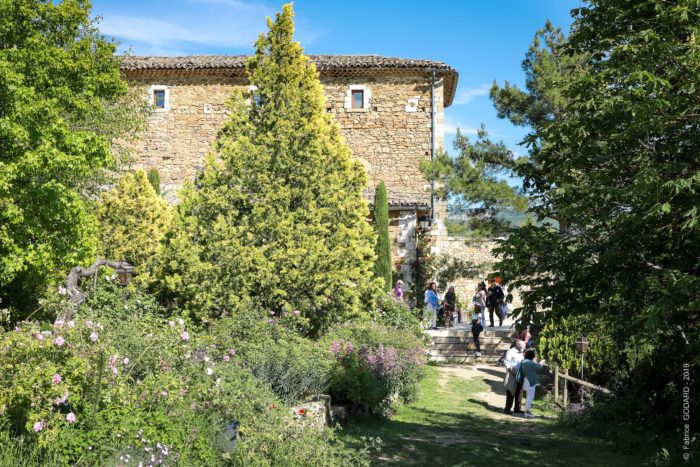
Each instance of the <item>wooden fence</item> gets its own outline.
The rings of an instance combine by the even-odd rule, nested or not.
[[[563,397],[563,407],[568,406],[568,386],[565,381],[570,381],[576,384],[607,394],[612,394],[610,390],[568,375],[568,369],[563,373],[560,372],[558,367],[554,367],[554,399],[557,404],[559,403],[559,392],[560,380],[564,380]]]

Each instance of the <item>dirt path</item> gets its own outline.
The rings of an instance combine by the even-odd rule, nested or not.
[[[445,389],[451,376],[467,380],[478,378],[490,386],[490,390],[482,392],[474,393],[473,396],[489,405],[493,407],[505,407],[505,389],[503,383],[505,375],[505,368],[501,366],[484,364],[473,366],[461,366],[455,365],[439,367],[439,373],[438,384],[441,389]],[[526,421],[523,415],[507,415],[501,412],[489,411],[489,417],[496,420],[510,419]]]

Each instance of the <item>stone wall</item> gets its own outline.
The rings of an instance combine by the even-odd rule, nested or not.
[[[354,155],[365,167],[371,180],[366,194],[373,194],[375,186],[382,180],[386,183],[390,202],[394,204],[430,204],[426,181],[419,171],[420,160],[430,158],[431,130],[430,99],[430,79],[426,76],[326,77],[321,75],[327,99],[327,111],[333,115]],[[164,86],[168,88],[170,110],[154,112],[149,116],[147,130],[132,149],[137,168],[158,168],[165,193],[173,192],[185,179],[192,179],[204,161],[218,130],[226,117],[224,103],[236,86],[246,86],[241,76],[184,74],[163,72],[161,76],[127,74],[127,79],[134,85],[143,87],[146,98],[150,86]],[[346,109],[346,96],[351,86],[363,86],[372,94],[366,109]],[[437,142],[441,147],[443,138],[443,87],[440,79],[435,86],[435,102],[437,106]]]
[[[497,258],[492,251],[497,245],[495,241],[486,241],[482,243],[466,243],[464,237],[457,237],[445,236],[436,238],[433,250],[433,254],[451,259],[455,259],[468,262],[472,264],[480,266],[479,271],[477,276],[456,279],[447,285],[455,286],[455,290],[460,300],[467,304],[471,303],[477,284],[485,279],[492,271]],[[508,291],[506,286],[505,291],[513,294],[513,301],[510,309],[520,305],[520,297],[517,290],[512,290]]]

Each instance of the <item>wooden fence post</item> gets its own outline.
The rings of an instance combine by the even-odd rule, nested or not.
[[[568,383],[567,379],[564,379],[563,402],[565,408],[568,404]],[[567,368],[564,373],[567,377],[569,373],[568,369]]]
[[[559,399],[559,373],[558,366],[555,366],[554,371],[554,399],[555,403],[558,403]]]

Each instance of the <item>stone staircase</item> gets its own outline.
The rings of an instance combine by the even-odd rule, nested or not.
[[[480,335],[481,357],[472,356],[476,350],[470,329],[462,324],[450,329],[426,330],[431,339],[428,356],[429,360],[433,362],[470,364],[479,363],[495,363],[505,355],[506,351],[510,348],[514,331],[512,327],[506,325],[498,327],[487,327]]]

